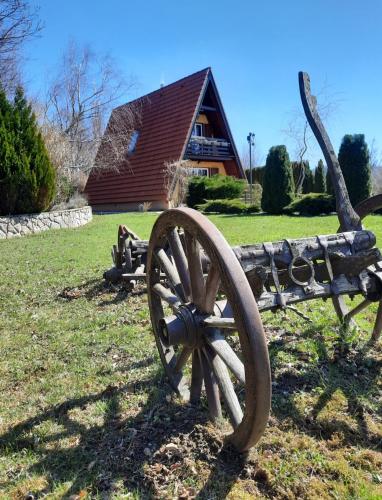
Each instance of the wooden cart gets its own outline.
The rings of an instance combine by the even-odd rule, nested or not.
[[[151,319],[159,354],[170,383],[182,398],[196,405],[204,388],[212,420],[222,417],[222,405],[232,424],[233,431],[228,438],[238,450],[245,451],[255,444],[264,432],[270,412],[271,396],[271,376],[269,358],[260,312],[288,308],[301,301],[330,298],[341,321],[348,323],[361,311],[373,302],[380,302],[371,334],[372,341],[378,341],[382,328],[382,259],[373,233],[363,228],[361,222],[364,217],[382,206],[382,195],[370,198],[353,209],[334,150],[317,112],[315,98],[311,95],[309,76],[305,73],[299,73],[300,94],[307,119],[321,147],[332,178],[339,221],[339,233],[241,246],[231,248],[213,223],[199,212],[188,208],[171,209],[160,215],[154,225],[149,242],[142,240],[125,226],[119,226],[118,245],[113,248],[114,268],[105,274],[107,279],[123,279],[133,283],[140,279],[146,280]],[[344,296],[363,295],[363,301],[352,310],[346,308]]]

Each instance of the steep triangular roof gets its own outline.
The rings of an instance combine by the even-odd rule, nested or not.
[[[245,173],[240,160],[233,137],[215,81],[211,69],[209,69],[194,115],[184,147],[182,154],[182,158],[185,155],[188,143],[191,137],[193,128],[200,110],[202,113],[204,108],[209,109],[202,105],[206,100],[212,100],[213,107],[217,112],[218,121],[220,121],[220,128],[224,137],[229,140],[232,148],[232,161],[225,161],[225,167],[228,174],[238,177],[245,178]]]
[[[110,171],[100,173],[95,170],[91,172],[85,189],[91,205],[99,205],[112,203],[117,204],[159,200],[167,198],[167,191],[165,186],[163,169],[165,162],[178,160],[183,158],[192,129],[208,85],[212,83],[218,96],[210,68],[204,69],[128,103],[113,110],[112,116],[122,111],[125,106],[132,106],[139,105],[140,115],[139,137],[134,152],[128,159],[128,163],[120,168],[118,172]],[[233,140],[227,123],[229,136],[233,145]]]

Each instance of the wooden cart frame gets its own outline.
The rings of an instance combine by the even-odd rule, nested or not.
[[[245,451],[255,444],[264,432],[269,417],[271,397],[271,375],[269,357],[260,312],[294,307],[297,302],[330,297],[341,322],[350,323],[357,314],[374,302],[380,302],[371,335],[373,341],[378,341],[382,328],[382,259],[373,233],[362,227],[362,219],[382,206],[382,194],[363,202],[354,209],[351,204],[341,170],[332,145],[318,114],[315,97],[311,95],[309,75],[299,72],[299,87],[305,114],[324,154],[334,187],[340,230],[335,234],[241,246],[231,248],[212,222],[197,211],[187,208],[171,209],[160,215],[154,225],[149,241],[142,240],[124,225],[119,227],[117,244],[112,251],[114,267],[104,274],[108,280],[124,279],[133,285],[140,279],[146,280],[152,326],[160,356],[170,383],[180,396],[194,404],[198,402],[204,387],[211,417],[214,421],[222,417],[222,404],[234,431],[228,437],[238,450]],[[363,301],[352,310],[347,309],[344,296],[363,295]]]

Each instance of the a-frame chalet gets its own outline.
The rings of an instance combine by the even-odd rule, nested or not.
[[[164,164],[187,159],[192,175],[208,175],[221,174],[244,178],[245,176],[211,70],[207,68],[115,109],[111,115],[121,112],[125,106],[136,106],[139,102],[140,116],[139,125],[131,136],[126,153],[126,165],[122,165],[117,171],[113,170],[99,171],[95,168],[90,174],[85,190],[90,205],[97,211],[112,211],[137,210],[140,204],[151,201],[151,210],[162,210],[172,206],[171,193],[166,184]],[[97,156],[102,154],[102,143]]]

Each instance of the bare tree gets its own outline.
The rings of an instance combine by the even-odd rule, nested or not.
[[[286,128],[282,130],[285,136],[292,140],[295,146],[294,150],[294,154],[297,159],[299,167],[299,173],[297,183],[295,187],[298,194],[302,192],[303,185],[305,178],[305,170],[304,163],[307,152],[312,149],[315,142],[313,134],[309,126],[304,113],[301,107],[292,111],[288,122]],[[319,104],[318,110],[322,120],[327,121],[331,115],[333,115],[338,108],[340,101],[338,94],[329,94],[327,82],[326,82],[317,96]]]
[[[173,207],[181,206],[186,200],[188,182],[192,174],[193,163],[188,160],[179,160],[175,161],[165,162],[163,171],[165,175],[165,185],[168,194],[168,198],[171,202]]]
[[[283,131],[285,135],[292,139],[295,143],[295,149],[294,153],[297,157],[297,162],[299,166],[299,169],[297,181],[295,188],[297,194],[301,194],[305,177],[304,159],[309,147],[309,143],[311,139],[309,126],[307,120],[305,119],[301,121],[301,120],[295,118],[288,123],[288,127]]]
[[[242,145],[242,152],[240,156],[241,162],[244,170],[248,170],[250,169],[250,165],[249,148],[248,143]],[[256,141],[254,146],[252,146],[252,167],[254,168],[260,165],[263,160],[263,156],[260,152],[257,146]]]
[[[124,156],[132,131],[139,128],[140,112],[139,100],[136,104],[121,106],[114,111],[104,136],[105,125],[111,110],[122,97],[127,95],[136,84],[133,80],[126,82],[110,56],[99,56],[88,47],[80,48],[72,41],[65,52],[57,73],[48,90],[42,121],[43,129],[54,130],[62,140],[57,142],[59,149],[60,167],[69,172],[81,172],[87,176],[94,166],[100,169],[116,169]],[[102,152],[95,158],[101,142],[103,142]]]
[[[0,85],[7,91],[13,90],[20,80],[19,75],[19,64],[21,56],[21,50],[25,42],[35,36],[41,31],[42,25],[38,18],[37,9],[30,7],[28,1],[22,0],[0,0]]]
[[[372,182],[372,193],[377,194],[382,193],[382,162],[379,151],[378,151],[375,138],[374,138],[371,143],[369,147],[370,163]]]

